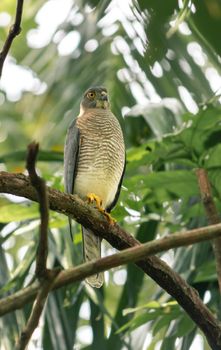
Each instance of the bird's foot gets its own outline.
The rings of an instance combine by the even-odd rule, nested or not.
[[[101,201],[100,197],[93,193],[89,193],[88,195],[87,193],[87,199],[89,203],[94,203],[94,202],[96,203],[96,207],[100,210],[104,210],[102,208],[102,199]]]
[[[102,199],[101,201],[100,197],[93,193],[89,193],[88,195],[87,193],[87,199],[89,203],[94,203],[95,201],[97,209],[106,217],[109,223],[113,225],[115,222],[116,224],[116,220],[113,218],[111,216],[106,210],[102,208]]]
[[[112,225],[113,225],[117,222],[116,221],[106,210],[102,209],[101,210],[99,209],[100,212],[106,217],[108,222]]]

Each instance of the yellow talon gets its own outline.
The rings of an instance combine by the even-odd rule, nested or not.
[[[87,196],[88,202],[91,203],[96,202],[96,205],[99,210],[102,209],[102,199],[101,201],[100,197],[93,193],[89,193]]]
[[[101,201],[100,197],[93,193],[89,193],[88,195],[87,193],[87,198],[89,203],[91,203],[96,202],[96,206],[99,211],[106,217],[109,223],[113,225],[115,222],[116,224],[116,220],[113,218],[111,216],[106,210],[102,208],[102,199]]]
[[[98,210],[102,212],[104,216],[106,216],[107,219],[110,224],[113,225],[117,222],[116,221],[108,212],[103,209],[102,210]]]

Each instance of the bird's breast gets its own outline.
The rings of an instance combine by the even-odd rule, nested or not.
[[[76,193],[84,199],[88,193],[94,193],[102,199],[104,208],[109,206],[114,200],[123,171],[125,159],[125,150],[122,132],[118,121],[110,111],[98,111],[96,112],[86,113],[77,119],[77,125],[80,131],[80,143],[77,170],[74,185],[74,193]]]

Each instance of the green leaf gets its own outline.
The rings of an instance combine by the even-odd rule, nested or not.
[[[168,325],[169,327],[171,321],[175,318],[176,318],[177,314],[176,315],[170,314],[168,315],[164,315],[158,319],[156,321],[153,327],[153,336],[157,335],[156,334],[162,330],[162,328],[168,328]]]
[[[177,305],[177,302],[172,301],[167,303],[161,304],[160,303],[155,301],[152,301],[137,308],[126,310],[126,314],[133,312],[142,311],[142,313],[137,316],[133,318],[119,329],[117,332],[118,333],[128,329],[131,331],[137,328],[143,324],[145,323],[156,319],[160,316],[164,315],[173,315],[173,318],[177,317],[177,314],[179,314],[179,309]],[[145,309],[147,309],[146,311],[145,313]]]
[[[204,155],[203,153],[204,164],[205,168],[209,170],[215,168],[221,168],[220,156],[221,152],[221,144],[219,144],[215,146],[205,150]],[[220,143],[220,140],[219,141]]]
[[[199,270],[198,270],[194,280],[195,283],[206,282],[210,282],[217,281],[217,275],[216,271],[215,262],[213,259],[212,261],[208,261],[201,265]]]
[[[183,337],[190,333],[195,328],[195,324],[192,319],[185,314],[184,313],[178,322],[178,325],[176,330],[174,332],[174,336],[179,337]]]
[[[135,329],[148,322],[154,320],[159,316],[160,316],[160,310],[156,311],[148,313],[149,312],[143,313],[134,318],[130,321],[128,322],[119,329],[117,330],[116,334],[118,334],[124,331],[129,329],[130,331],[130,332]]]
[[[142,175],[136,175],[129,179],[126,179],[124,183],[129,189],[136,188],[136,192],[146,190],[148,189],[147,197],[156,198],[161,201],[172,200],[182,198],[183,200],[199,194],[199,191],[196,176],[194,172],[185,170],[175,170],[173,171],[169,171],[153,172],[148,174]]]
[[[26,205],[22,204],[13,204],[5,205],[1,207],[1,211],[0,222],[6,223],[16,221],[20,221],[29,219],[38,218],[39,217],[38,204],[34,203]]]
[[[169,311],[170,307],[174,307],[178,305],[176,301],[170,301],[166,303],[163,304],[158,302],[159,301],[152,301],[145,304],[135,308],[125,309],[123,313],[124,316],[130,313],[132,313],[146,309],[151,309],[156,310],[160,308],[165,310],[168,309]]]

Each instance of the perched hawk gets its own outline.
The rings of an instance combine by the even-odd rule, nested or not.
[[[71,194],[77,194],[83,199],[96,202],[97,206],[102,210],[109,213],[116,203],[118,199],[125,167],[125,146],[122,131],[118,121],[111,111],[107,91],[104,87],[92,87],[85,92],[80,107],[80,114],[71,124],[68,130],[66,140],[64,154],[64,169],[65,191]],[[85,261],[91,261],[100,258],[101,254],[101,239],[90,230],[82,227],[83,237],[83,245]],[[103,282],[103,273],[99,273],[87,278],[87,282],[92,286],[98,288],[102,286]]]

